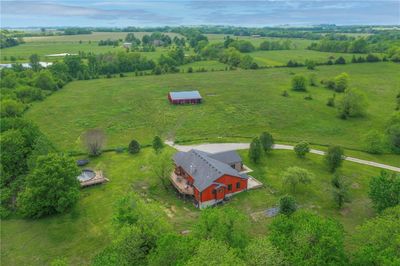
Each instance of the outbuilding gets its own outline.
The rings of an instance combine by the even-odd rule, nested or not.
[[[170,103],[175,104],[198,104],[202,102],[202,98],[199,92],[197,91],[182,91],[178,92],[169,92],[168,97]]]

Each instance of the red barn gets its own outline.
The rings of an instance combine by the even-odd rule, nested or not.
[[[202,98],[199,92],[197,91],[182,91],[180,92],[169,92],[168,97],[170,103],[175,104],[196,104],[201,103],[202,99]]]
[[[213,154],[192,149],[188,152],[177,152],[174,157],[175,169],[171,176],[172,183],[179,192],[183,194],[193,196],[196,206],[202,208],[214,205],[238,193],[247,189],[248,181],[248,175],[242,172],[243,168],[243,164],[241,158],[235,151],[231,151]]]

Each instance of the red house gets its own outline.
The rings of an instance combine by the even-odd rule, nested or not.
[[[192,149],[188,152],[179,152],[175,154],[173,159],[175,164],[175,169],[171,176],[172,183],[181,194],[192,196],[197,207],[202,208],[214,205],[238,193],[247,189],[248,182],[248,178],[247,174],[241,172],[243,169],[243,164],[241,158],[235,151],[231,151],[213,154]]]
[[[197,104],[202,102],[202,98],[199,92],[197,91],[183,91],[179,92],[169,92],[168,97],[169,101],[173,104]]]

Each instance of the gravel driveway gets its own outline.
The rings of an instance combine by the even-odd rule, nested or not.
[[[211,153],[224,152],[222,151],[237,150],[248,149],[250,145],[249,143],[209,143],[194,145],[177,145],[169,141],[164,142],[170,146],[180,151],[188,151],[192,149],[195,149]],[[400,172],[400,167],[396,167],[371,161],[346,156],[344,159],[348,161],[354,162],[360,164],[371,166],[387,170],[395,171],[396,172]],[[293,150],[295,146],[279,144],[275,144],[272,149],[283,150]],[[310,153],[321,155],[325,155],[325,152],[320,150],[311,149]]]

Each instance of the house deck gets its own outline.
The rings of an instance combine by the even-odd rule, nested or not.
[[[187,183],[186,179],[181,176],[178,175],[173,171],[170,176],[171,181],[174,186],[180,193],[188,195],[193,195],[194,193],[193,187],[187,184]]]

